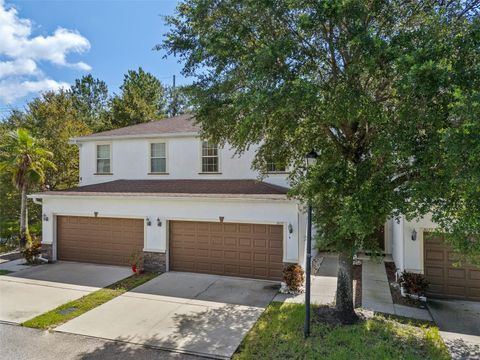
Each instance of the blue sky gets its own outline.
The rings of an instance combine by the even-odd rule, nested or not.
[[[117,92],[127,70],[141,67],[157,76],[164,84],[171,84],[173,74],[177,75],[177,84],[184,84],[190,81],[180,76],[181,66],[174,57],[163,58],[164,53],[151,50],[154,45],[161,42],[168,29],[160,15],[173,15],[177,1],[164,0],[154,1],[101,0],[93,1],[79,0],[75,1],[9,0],[0,0],[0,38],[12,40],[5,45],[0,44],[0,118],[10,107],[23,107],[26,101],[45,89],[56,88],[73,83],[75,79],[89,73],[107,82],[110,92]]]

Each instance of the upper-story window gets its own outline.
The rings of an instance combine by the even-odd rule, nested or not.
[[[202,173],[215,173],[219,172],[218,145],[207,141],[202,141],[202,155],[201,160],[202,164]]]
[[[166,173],[166,143],[150,143],[150,173]]]
[[[110,174],[111,172],[111,149],[110,144],[100,144],[102,145],[97,145],[96,152],[96,173],[99,174]]]
[[[286,170],[286,168],[284,164],[275,162],[273,161],[268,161],[266,165],[267,172],[272,173],[281,172],[285,172]]]

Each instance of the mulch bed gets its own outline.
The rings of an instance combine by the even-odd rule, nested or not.
[[[392,262],[385,262],[385,266],[388,279],[393,302],[395,304],[418,308],[425,308],[425,305],[421,301],[412,299],[407,297],[402,297],[400,289],[400,285],[396,281],[395,272],[396,274],[396,265]]]
[[[327,305],[323,305],[316,308],[315,317],[315,321],[323,323],[333,328],[337,327],[337,326],[354,324],[365,319],[362,313],[356,313],[356,317],[346,317],[341,313],[337,311],[334,307]]]
[[[353,285],[354,307],[357,308],[362,306],[362,265],[354,265],[353,268]]]

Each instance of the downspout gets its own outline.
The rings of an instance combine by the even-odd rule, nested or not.
[[[34,203],[38,205],[42,205],[43,206],[42,198],[38,198],[32,197],[34,198],[31,198]],[[49,260],[44,258],[40,255],[36,258],[40,261],[44,263],[48,263],[49,261]],[[42,220],[43,222],[43,219]]]

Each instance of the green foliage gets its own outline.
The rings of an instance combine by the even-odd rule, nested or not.
[[[187,113],[193,112],[193,109],[191,105],[191,101],[189,92],[188,87],[183,86],[174,88],[170,86],[166,88],[166,100],[167,104],[166,108],[166,112],[169,117],[171,117],[182,114]]]
[[[184,74],[198,79],[190,88],[197,119],[207,137],[221,143],[228,142],[241,152],[253,144],[259,147],[254,167],[265,172],[265,162],[273,158],[290,165],[293,195],[314,206],[314,215],[322,245],[352,255],[357,249],[375,246],[372,236],[388,217],[404,213],[410,218],[431,212],[444,229],[450,232],[449,240],[466,254],[478,256],[480,248],[478,237],[480,231],[479,110],[480,49],[480,21],[477,1],[424,2],[336,0],[319,2],[303,1],[271,2],[243,1],[185,0],[178,6],[176,15],[167,19],[171,29],[161,47],[185,61]],[[321,153],[317,164],[305,175],[304,155],[313,149]]]
[[[83,122],[94,132],[100,131],[108,127],[109,96],[107,84],[102,80],[93,78],[92,74],[88,74],[80,79],[76,79],[74,84],[70,90],[72,96],[73,104],[78,113],[82,118]]]
[[[404,271],[401,275],[399,282],[405,289],[408,294],[420,295],[424,295],[429,285],[428,281],[425,278],[423,274],[415,273]]]
[[[111,104],[112,111],[111,114],[111,126],[115,128],[137,124],[163,118],[166,104],[165,95],[165,90],[160,81],[153,75],[145,71],[140,67],[138,71],[130,70],[124,77],[124,81],[121,87],[121,93],[113,97]]]
[[[371,319],[353,325],[332,327],[313,319],[311,327],[311,336],[305,340],[301,330],[303,326],[305,311],[304,305],[272,302],[268,306],[254,326],[244,339],[233,359],[237,360],[246,359],[354,359],[442,359],[446,360],[450,357],[437,328],[430,324],[420,324],[395,318],[387,318],[377,315]],[[312,307],[313,313],[317,307]]]
[[[77,185],[78,181],[78,163],[79,159],[77,146],[69,143],[70,138],[89,134],[91,131],[74,105],[74,101],[70,93],[62,90],[58,92],[46,92],[39,97],[31,101],[28,105],[25,117],[25,126],[29,128],[34,136],[43,139],[46,147],[52,152],[53,156],[52,160],[56,165],[58,170],[52,169],[48,170],[46,184],[50,190],[70,188]]]
[[[24,128],[18,128],[17,130],[4,133],[0,147],[0,173],[5,173],[10,175],[13,184],[20,193],[21,197],[20,206],[20,246],[23,247],[30,242],[30,237],[28,229],[27,192],[36,187],[44,184],[46,177],[46,171],[50,169],[56,170],[55,164],[50,159],[53,154],[44,148],[42,143],[35,138]],[[2,223],[6,222],[2,218]]]

